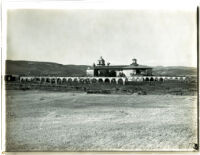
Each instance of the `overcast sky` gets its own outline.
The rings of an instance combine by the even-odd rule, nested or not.
[[[63,64],[92,65],[101,55],[107,61],[114,65],[130,64],[132,58],[137,58],[139,64],[154,66],[158,65],[169,66],[196,66],[196,20],[195,11],[163,11],[155,10],[153,11],[147,10],[86,10],[22,10],[8,10],[7,39],[7,59],[14,60],[20,60],[43,61],[55,62]]]

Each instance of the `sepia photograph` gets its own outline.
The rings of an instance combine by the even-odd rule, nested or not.
[[[5,89],[5,152],[60,152],[139,151],[199,151],[198,132],[198,62],[197,58],[198,52],[198,8],[186,9],[167,9],[127,8],[119,9],[105,8],[95,9],[85,8],[10,8],[6,10],[6,46],[5,73],[3,77]]]

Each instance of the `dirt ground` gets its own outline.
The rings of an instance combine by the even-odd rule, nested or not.
[[[197,142],[197,126],[196,122],[197,102],[197,96],[154,95],[109,95],[77,93],[56,92],[33,90],[26,91],[16,90],[8,90],[6,95],[7,103],[7,120],[6,151],[150,151],[157,150],[164,151],[171,150],[178,151],[193,150],[193,144]]]

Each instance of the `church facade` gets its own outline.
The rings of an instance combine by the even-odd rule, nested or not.
[[[90,77],[126,77],[143,76],[151,76],[152,74],[152,68],[147,66],[141,65],[140,66],[137,62],[137,59],[132,59],[132,63],[129,65],[110,65],[110,63],[105,64],[107,63],[105,61],[101,56],[100,59],[98,61],[97,66],[94,62],[93,66],[89,67],[88,68],[86,71],[87,76]]]

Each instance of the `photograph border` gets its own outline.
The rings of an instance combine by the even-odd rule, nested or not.
[[[2,113],[1,114],[1,152],[4,154],[22,154],[26,153],[27,154],[26,152],[15,152],[17,153],[9,152],[5,152],[5,141],[6,131],[5,127],[6,125],[6,115],[5,117],[6,112],[5,101],[6,101],[5,96],[6,92],[5,87],[4,77],[5,73],[5,63],[6,53],[7,47],[6,49],[7,31],[7,27],[6,20],[7,22],[7,17],[6,13],[8,8],[7,9],[7,4],[4,0],[2,1],[1,18],[1,30],[2,34],[1,39],[2,46],[1,51],[1,96],[1,109],[0,109]],[[197,152],[199,152],[199,112],[200,108],[199,103],[199,79],[200,81],[199,72],[199,19],[200,21],[199,12],[199,5],[196,5],[196,18],[197,24],[196,22],[197,28],[197,143],[198,141],[197,148]],[[186,153],[184,152],[188,153],[188,151],[169,151],[171,152],[165,151],[115,151],[105,151],[107,152],[101,151],[88,151],[86,152],[65,152],[65,153],[70,154],[74,154],[80,153],[89,154],[93,153],[95,154],[104,153],[108,154],[117,153],[123,154],[132,153],[141,153],[139,154],[145,153],[143,154],[150,153],[171,153],[175,152],[179,154]],[[48,1],[40,0],[35,3],[45,2],[46,3],[50,2],[50,3],[55,1]],[[63,154],[64,152],[59,152],[59,154]],[[46,154],[47,152],[42,152],[43,153],[41,154]],[[27,152],[31,154],[35,152]],[[40,154],[41,152],[37,152],[36,154]],[[20,2],[14,2],[18,4]],[[54,152],[49,152],[50,153],[56,153]],[[38,7],[36,6],[38,5],[34,6],[32,7]],[[194,153],[196,152],[192,152],[190,153]],[[57,151],[56,155],[58,153]],[[58,3],[60,2],[59,0]]]

